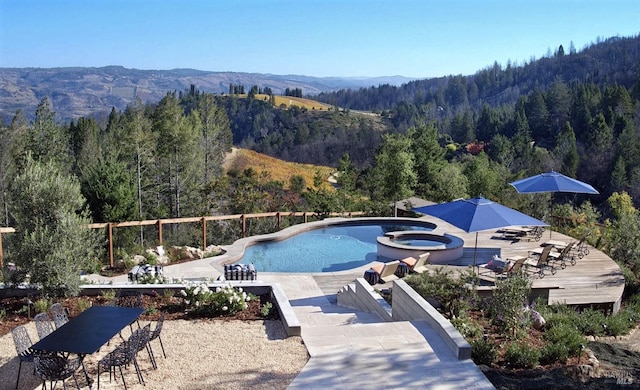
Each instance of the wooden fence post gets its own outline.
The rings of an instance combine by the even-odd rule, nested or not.
[[[205,251],[207,246],[206,229],[207,227],[206,222],[206,218],[204,217],[202,217],[202,233],[203,231],[202,238],[202,247],[203,251]]]
[[[108,230],[108,247],[109,253],[110,267],[114,269],[114,262],[113,241],[113,223],[109,222],[107,226]]]
[[[159,245],[162,246],[163,244],[163,233],[162,222],[163,221],[159,220],[157,222],[158,233],[158,237]]]
[[[246,218],[244,214],[242,214],[240,218],[241,219],[242,231],[242,238],[245,238],[246,236]]]

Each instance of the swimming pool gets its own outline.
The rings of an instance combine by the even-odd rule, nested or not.
[[[285,238],[275,238],[270,235],[269,239],[259,238],[247,243],[244,252],[238,261],[246,264],[253,263],[257,271],[278,272],[330,272],[341,271],[356,268],[377,260],[384,261],[390,260],[378,256],[378,249],[377,238],[391,231],[418,231],[427,232],[431,231],[436,227],[433,223],[412,219],[398,219],[394,220],[377,218],[373,219],[359,218],[325,224],[321,226],[304,230],[298,225],[302,231]]]

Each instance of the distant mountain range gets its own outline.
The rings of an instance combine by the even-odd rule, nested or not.
[[[285,89],[301,88],[305,96],[342,89],[355,89],[385,84],[398,85],[411,81],[412,79],[400,76],[365,78],[315,77],[296,75],[280,75],[232,72],[213,72],[190,69],[158,70],[146,70],[130,69],[119,66],[96,67],[38,68],[0,68],[0,114],[7,124],[15,114],[18,109],[22,109],[27,118],[33,118],[37,105],[46,96],[52,104],[52,109],[56,114],[56,119],[66,121],[83,116],[98,115],[110,112],[113,106],[118,110],[124,110],[134,97],[138,96],[143,102],[157,102],[170,91],[187,91],[193,84],[199,91],[222,94],[229,92],[229,84],[244,85],[247,91],[254,85],[271,88],[274,94],[281,95]]]

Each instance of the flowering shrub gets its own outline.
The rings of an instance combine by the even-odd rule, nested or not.
[[[138,278],[137,281],[138,284],[164,284],[168,283],[169,280],[165,277],[161,275],[155,274],[145,274]]]
[[[243,291],[240,287],[237,289],[230,285],[222,287],[216,287],[214,290],[210,289],[206,283],[201,283],[196,285],[188,286],[180,292],[187,306],[187,310],[197,314],[210,316],[231,315],[243,310],[247,308],[247,304],[252,298],[252,296]]]

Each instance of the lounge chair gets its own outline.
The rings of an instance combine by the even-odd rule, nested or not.
[[[553,247],[551,246],[546,246],[535,262],[531,262],[531,257],[526,263],[528,268],[530,266],[538,269],[539,270],[533,273],[536,274],[541,278],[544,278],[545,275],[544,270],[549,267],[553,276],[556,272],[556,268],[549,264],[550,256],[549,257],[550,252]]]
[[[583,237],[574,247],[572,251],[581,259],[590,253],[589,250],[588,246],[586,242],[586,237]]]
[[[399,259],[393,261],[379,264],[372,266],[370,270],[373,270],[378,276],[379,280],[383,283],[394,280],[399,278],[395,274],[400,263]]]
[[[576,243],[575,242],[571,242],[565,246],[559,253],[552,253],[548,254],[553,258],[554,261],[559,261],[561,264],[561,269],[566,269],[566,261],[569,260],[571,265],[575,265],[576,263],[575,257],[571,253],[572,250]]]
[[[417,259],[414,257],[409,257],[399,260],[408,266],[409,272],[422,273],[426,271],[427,269],[426,265],[430,254],[429,252],[419,255]]]

